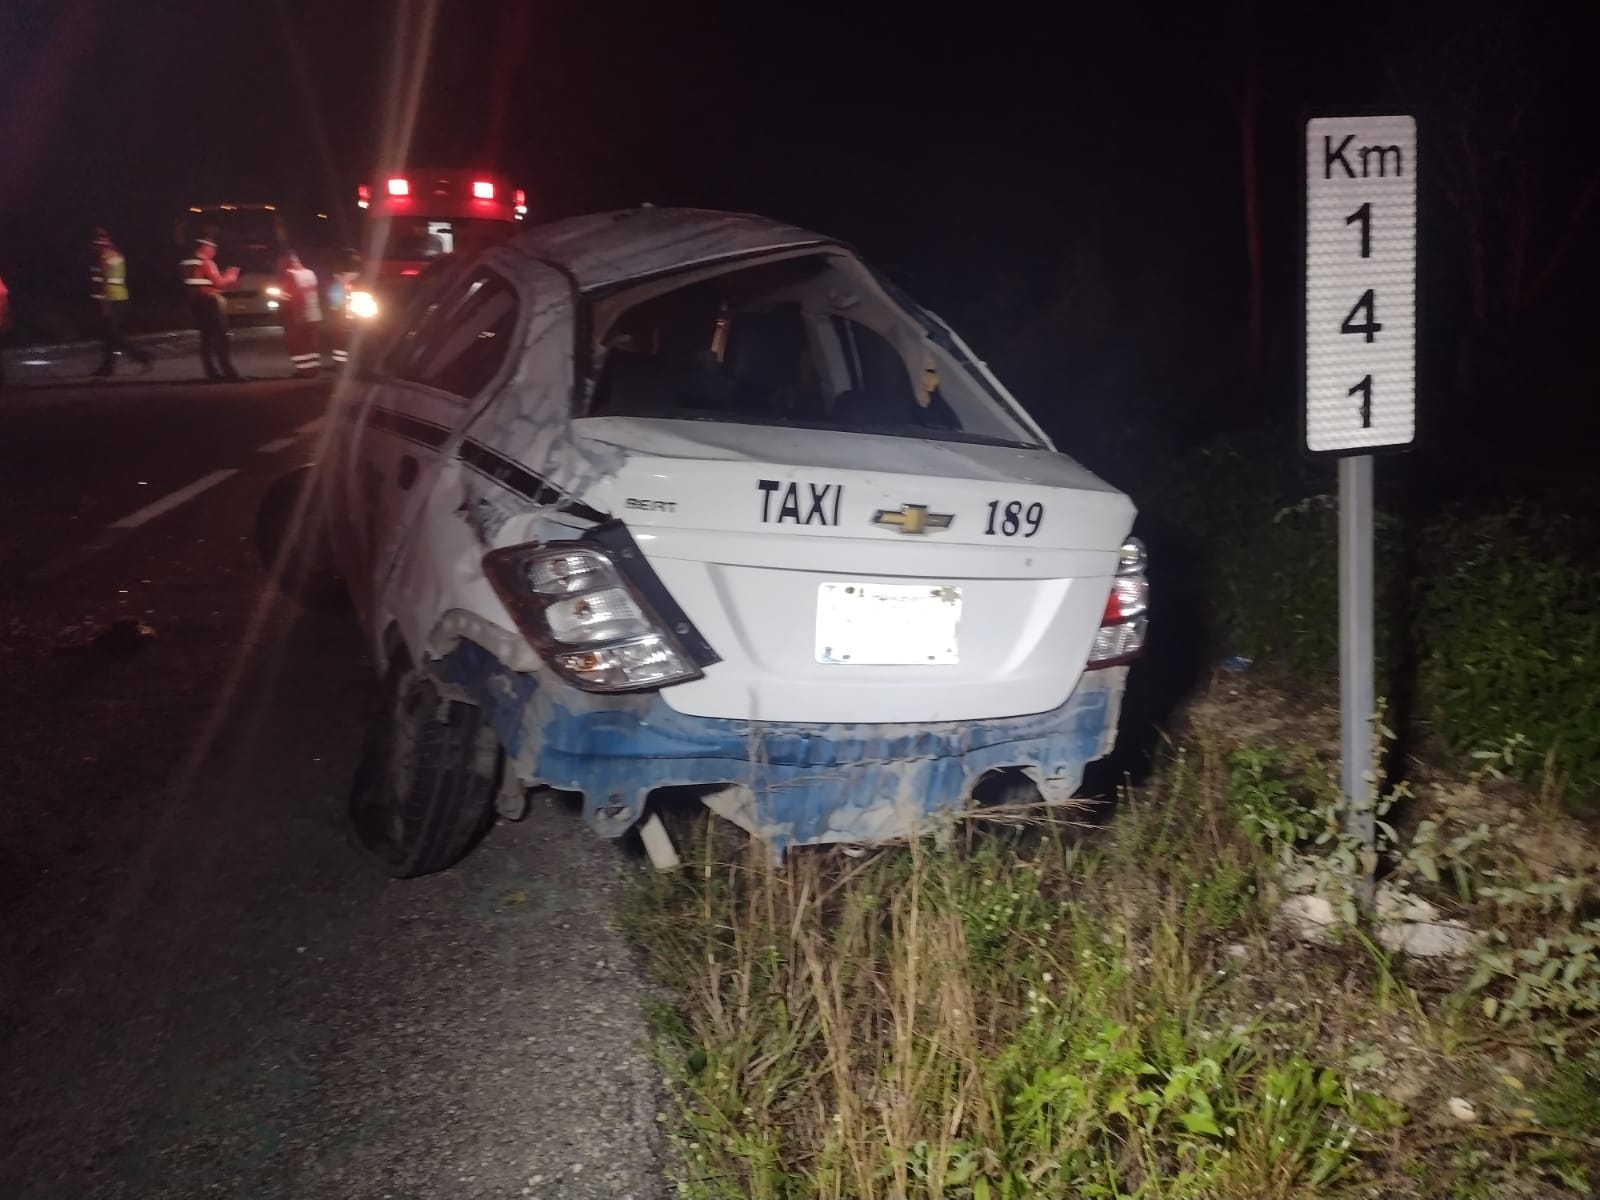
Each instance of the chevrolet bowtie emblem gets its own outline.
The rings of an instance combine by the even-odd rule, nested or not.
[[[878,510],[873,518],[873,524],[897,528],[900,533],[922,535],[929,531],[948,528],[953,523],[953,514],[931,513],[925,505],[909,504],[901,506],[898,511]]]

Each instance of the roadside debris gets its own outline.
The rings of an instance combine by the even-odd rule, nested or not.
[[[127,654],[135,652],[156,638],[157,634],[154,628],[135,616],[125,615],[116,618],[106,625],[98,627],[87,624],[67,627],[58,634],[52,652],[58,655],[78,654],[91,651],[113,654]]]

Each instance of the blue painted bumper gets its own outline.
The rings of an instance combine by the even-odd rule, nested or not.
[[[905,836],[938,815],[966,808],[973,785],[991,768],[1025,766],[1052,782],[1047,794],[1064,797],[1078,786],[1085,764],[1107,752],[1115,733],[1125,674],[1121,669],[1086,673],[1066,703],[1051,712],[1015,718],[930,724],[805,724],[692,717],[671,709],[658,694],[596,697],[510,669],[476,643],[464,641],[436,665],[437,675],[485,708],[517,773],[531,783],[584,793],[586,818],[602,835],[617,836],[639,820],[650,792],[661,787],[728,784],[748,789],[740,804],[714,807],[781,851],[790,845],[837,841],[864,843]]]

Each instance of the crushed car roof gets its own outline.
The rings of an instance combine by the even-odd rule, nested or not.
[[[681,208],[646,207],[561,220],[531,229],[517,239],[518,247],[532,256],[558,266],[573,278],[581,292],[595,292],[663,273],[732,258],[810,246],[838,245],[832,238],[754,215]]]

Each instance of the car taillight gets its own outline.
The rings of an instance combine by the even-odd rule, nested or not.
[[[1108,667],[1128,662],[1142,651],[1147,631],[1149,588],[1146,572],[1147,558],[1144,546],[1138,538],[1130,538],[1121,549],[1116,575],[1113,579],[1101,622],[1092,646],[1087,667],[1091,669]]]
[[[580,540],[549,544],[517,546],[489,552],[483,559],[486,575],[519,627],[549,665],[573,685],[585,691],[611,693],[652,689],[698,678],[703,674],[672,630],[650,607],[646,598],[618,568],[607,550]]]
[[[387,188],[389,196],[409,196],[409,181],[404,178],[390,178],[387,182]]]
[[[474,181],[473,186],[473,194],[476,199],[487,200],[493,200],[495,196],[495,186],[493,182],[487,181]]]
[[[358,207],[365,209],[369,207],[371,199],[371,189],[369,185],[363,184],[358,186]]]

